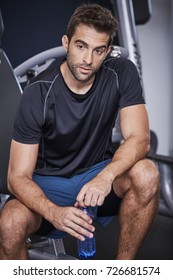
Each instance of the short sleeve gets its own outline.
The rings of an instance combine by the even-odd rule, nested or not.
[[[40,142],[40,138],[42,134],[42,129],[44,118],[44,99],[42,96],[41,86],[38,82],[27,87],[22,95],[21,101],[19,107],[18,112],[17,112],[14,124],[13,139],[16,141],[26,144],[35,144]]]
[[[119,105],[121,109],[122,108],[128,106],[140,104],[145,104],[145,100],[143,94],[143,90],[141,85],[141,81],[136,67],[134,63],[132,61],[125,59],[121,64],[121,68],[120,66],[118,75],[119,83],[120,97],[120,101]]]

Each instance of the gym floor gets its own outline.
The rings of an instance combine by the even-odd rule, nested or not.
[[[149,233],[143,243],[141,248],[136,257],[136,260],[173,260],[173,218],[160,215],[157,215],[154,223]],[[96,240],[97,252],[95,258],[97,260],[108,260],[114,259],[118,241],[118,232],[119,228],[118,221],[118,217],[115,217],[113,221],[106,227],[101,226],[96,224]],[[77,251],[77,243],[75,238],[68,236],[64,237],[64,242],[65,248],[67,253],[74,256],[78,258]]]

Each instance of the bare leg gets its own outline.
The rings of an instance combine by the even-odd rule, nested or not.
[[[158,205],[159,191],[159,175],[158,171],[153,162],[146,160],[144,160],[139,162],[126,174],[120,178],[115,181],[114,185],[114,189],[117,194],[118,195],[123,197],[122,203],[120,209],[119,217],[120,223],[120,232],[117,259],[126,260],[134,259],[140,247],[150,228],[154,218],[157,212]]]
[[[32,233],[36,231],[39,227],[41,223],[41,217],[35,213],[31,211],[17,200],[13,199],[6,204],[2,209],[0,215],[0,259],[2,260],[9,259],[13,260],[18,259],[22,260],[23,259],[28,259],[28,255],[26,242],[26,238]]]

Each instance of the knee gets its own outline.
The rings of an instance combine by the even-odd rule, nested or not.
[[[6,250],[7,247],[8,249],[11,243],[11,240],[13,240],[12,235],[12,231],[13,233],[12,227],[10,225],[10,221],[4,217],[1,216],[0,221],[0,247],[2,251]]]
[[[17,219],[14,218],[16,217],[11,217],[14,215],[6,215],[5,211],[3,211],[1,216],[0,219],[0,239],[3,244],[9,243],[10,240],[10,244],[13,239],[14,233],[15,235],[15,240],[16,238],[16,233],[17,223]]]
[[[25,239],[25,230],[26,228],[23,217],[21,214],[21,210],[16,207],[12,207],[16,205],[14,205],[13,201],[10,201],[2,208],[0,218],[0,238],[1,246],[5,247],[8,246],[17,244]]]
[[[147,201],[147,203],[152,199],[158,197],[159,189],[160,175],[158,169],[155,164],[155,163],[149,160],[145,159],[140,161],[132,168],[131,173],[132,184],[134,188],[134,190],[137,194],[141,201],[141,202],[146,203]]]

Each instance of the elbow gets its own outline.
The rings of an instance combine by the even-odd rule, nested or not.
[[[140,139],[142,138],[138,138],[138,142],[136,143],[136,147],[140,148],[138,150],[141,158],[145,158],[150,151],[151,147],[150,143],[150,139],[148,138],[143,139],[145,138]]]
[[[149,142],[146,146],[146,155],[150,152],[151,146]]]
[[[13,171],[9,170],[8,172],[7,181],[7,188],[10,193],[15,196],[17,196],[17,194],[21,193],[22,189],[23,191],[23,186],[27,184],[28,180],[30,181],[31,179],[31,177],[27,176],[27,175],[20,172]]]
[[[149,153],[151,148],[150,139],[149,139],[145,141],[144,146],[145,156]]]
[[[8,173],[7,180],[7,188],[9,193],[14,194],[13,190],[13,186],[12,188],[13,184],[13,180],[14,180],[12,175],[9,171]]]
[[[10,170],[8,171],[7,180],[7,186],[8,192],[12,194],[13,195],[15,195],[16,191],[15,191],[17,186],[19,183],[19,181],[20,177],[14,172]]]

